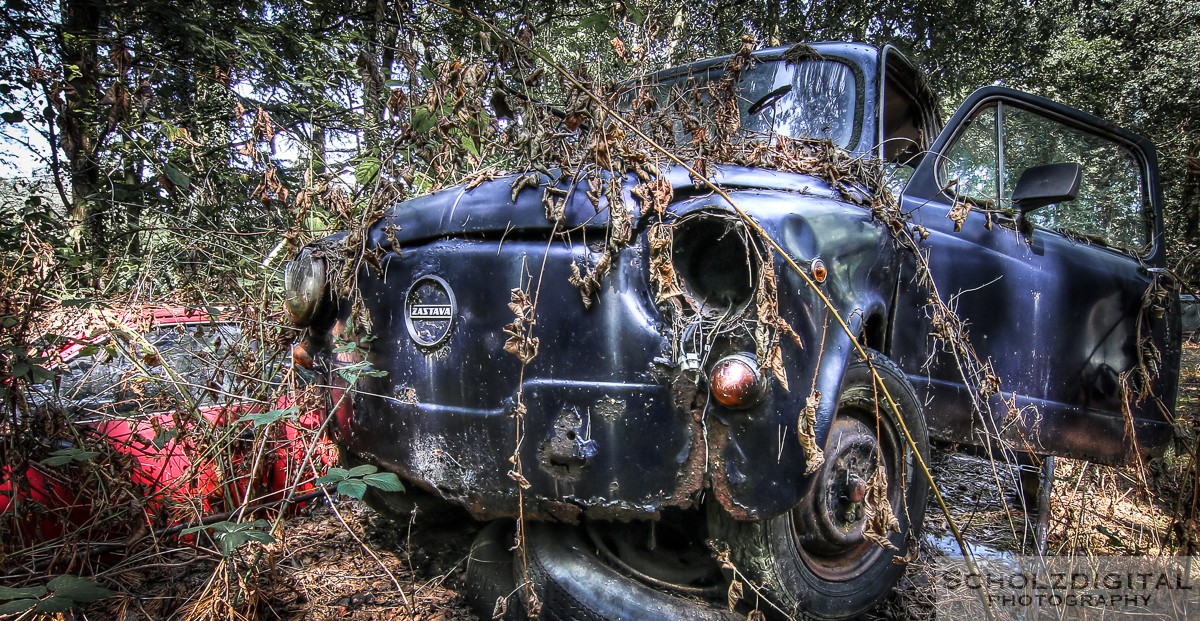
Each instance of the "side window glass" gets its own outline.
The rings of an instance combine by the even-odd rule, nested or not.
[[[1082,166],[1082,176],[1078,195],[1075,200],[1038,209],[1026,215],[1034,224],[1073,236],[1136,252],[1144,251],[1149,241],[1140,164],[1131,151],[1111,140],[1064,125],[1046,117],[1007,105],[1004,109],[1004,187],[1006,196],[1011,194],[1021,174],[1026,168],[1048,163],[1077,162]]]
[[[954,144],[946,153],[942,161],[942,178],[944,186],[951,194],[978,202],[995,201],[999,195],[997,130],[997,106],[989,106],[976,113]]]
[[[1002,209],[1012,209],[1010,198],[1022,173],[1028,168],[1045,164],[1075,162],[1081,165],[1082,177],[1076,200],[1043,207],[1026,215],[1032,223],[1071,237],[1139,253],[1146,250],[1150,243],[1142,168],[1133,152],[1118,142],[1064,124],[1041,114],[1001,103],[982,108],[971,119],[941,160],[941,184],[950,195],[980,203],[992,201],[993,206]]]

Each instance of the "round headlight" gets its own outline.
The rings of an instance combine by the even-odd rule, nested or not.
[[[325,293],[326,281],[325,265],[323,260],[313,256],[311,249],[305,248],[285,267],[284,282],[285,299],[284,304],[293,324],[299,327],[306,327],[311,323],[320,307],[321,301]]]

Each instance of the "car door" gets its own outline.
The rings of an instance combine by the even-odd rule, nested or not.
[[[963,323],[965,339],[934,324],[929,290],[919,284],[920,263],[914,259],[898,288],[893,325],[893,355],[914,384],[931,399],[927,411],[931,434],[943,440],[980,444],[1002,438],[1015,450],[1118,463],[1130,458],[1136,445],[1142,453],[1158,450],[1171,435],[1167,419],[1173,406],[1179,341],[1167,330],[1171,307],[1161,275],[1163,262],[1159,191],[1152,144],[1096,118],[1034,96],[991,86],[973,94],[952,118],[905,188],[900,205],[929,236],[922,244],[935,292]],[[1023,216],[1014,211],[1012,196],[1022,173],[1033,166],[1077,162],[1081,171],[1077,198],[1042,207]]]

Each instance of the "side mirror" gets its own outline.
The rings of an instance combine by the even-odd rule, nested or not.
[[[1028,168],[1021,173],[1011,197],[1014,208],[1022,215],[1044,206],[1076,199],[1081,179],[1081,165],[1075,162],[1040,165]]]

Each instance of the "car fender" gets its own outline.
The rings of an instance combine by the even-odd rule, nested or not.
[[[836,407],[838,391],[846,367],[857,355],[853,340],[861,336],[866,345],[885,351],[885,335],[901,252],[885,227],[864,208],[824,192],[761,188],[730,191],[733,202],[767,234],[803,272],[801,276],[776,250],[771,253],[777,281],[779,315],[798,334],[800,345],[785,336],[781,341],[786,390],[778,379],[770,380],[769,394],[758,407],[734,412],[714,403],[708,404],[709,470],[715,492],[727,511],[740,519],[764,519],[787,512],[797,503],[808,485],[807,467],[813,458],[802,447],[798,430],[810,398],[816,398],[814,443],[823,447]],[[670,211],[677,219],[701,210],[735,210],[715,194],[684,199],[673,205]],[[826,264],[827,278],[819,285],[812,277],[811,263],[818,258]],[[849,330],[849,335],[813,287],[820,290]],[[814,190],[820,190],[819,181],[812,179]]]

